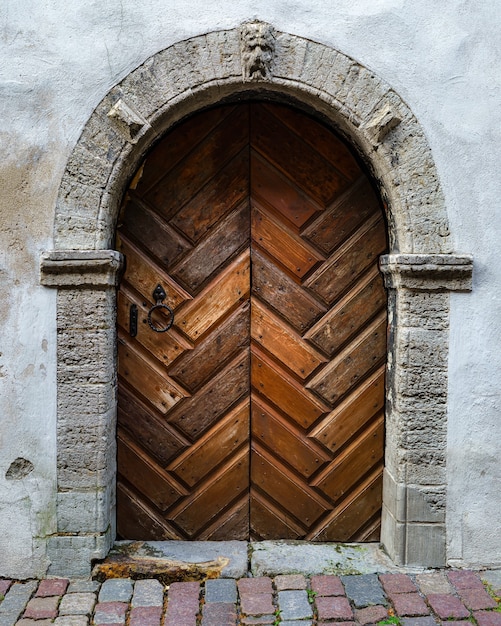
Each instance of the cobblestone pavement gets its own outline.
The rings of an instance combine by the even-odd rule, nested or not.
[[[339,626],[366,626],[370,624],[412,626],[432,626],[445,623],[449,626],[467,626],[471,623],[481,626],[501,626],[501,570],[495,570],[478,573],[466,570],[449,570],[411,575],[400,573],[341,576],[321,575],[306,577],[302,575],[234,579],[216,579],[203,582],[174,582],[167,589],[157,580],[109,579],[102,584],[88,580],[51,579],[24,581],[0,580],[0,626],[44,626],[50,624],[61,626],[121,625],[130,626],[235,626],[239,625],[324,626],[332,624]]]

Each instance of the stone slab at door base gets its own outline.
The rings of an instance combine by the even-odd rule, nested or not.
[[[424,129],[399,95],[373,72],[339,51],[296,35],[276,31],[272,25],[256,22],[233,29],[208,33],[178,43],[152,56],[108,92],[89,118],[67,164],[60,186],[54,229],[55,250],[42,257],[42,284],[58,288],[57,322],[58,334],[58,535],[48,540],[52,574],[77,575],[90,571],[91,559],[104,557],[114,537],[116,371],[115,342],[115,284],[119,259],[110,248],[115,237],[118,209],[131,176],[149,148],[176,122],[200,109],[245,95],[295,104],[339,130],[351,143],[369,168],[387,206],[390,254],[381,262],[389,290],[389,327],[385,477],[382,540],[394,562],[430,566],[445,564],[446,456],[449,290],[471,290],[472,258],[454,253],[444,197]],[[79,560],[68,558],[74,546],[79,546]],[[264,45],[252,47],[257,39]]]

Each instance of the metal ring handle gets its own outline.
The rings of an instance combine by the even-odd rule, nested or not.
[[[153,305],[148,312],[147,319],[148,323],[150,327],[154,332],[161,333],[168,331],[172,326],[174,322],[174,313],[172,309],[168,305],[160,303],[156,303],[158,304]],[[156,309],[166,309],[169,313],[170,317],[169,321],[165,327],[161,327],[155,326],[151,318],[152,314]]]

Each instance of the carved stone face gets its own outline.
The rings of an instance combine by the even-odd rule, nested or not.
[[[242,50],[242,57],[244,76],[247,80],[257,80],[266,78],[270,73],[274,50],[274,34],[271,27],[267,24],[261,23],[250,23],[243,25],[241,34]]]

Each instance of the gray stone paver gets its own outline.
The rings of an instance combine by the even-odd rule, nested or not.
[[[281,616],[282,620],[298,620],[313,617],[313,612],[312,607],[309,602],[307,592],[304,590],[287,590],[278,592],[278,605],[281,612]]]
[[[132,596],[133,590],[133,585],[131,579],[123,579],[118,578],[107,580],[103,583],[99,592],[98,600],[100,603],[111,602],[129,602]]]
[[[14,624],[24,610],[25,607],[30,598],[35,591],[38,585],[38,581],[30,581],[25,583],[16,583],[11,586],[0,606],[0,626],[8,626]]]
[[[433,594],[449,594],[455,591],[442,570],[437,572],[430,572],[416,575],[416,579],[421,591],[424,595]]]
[[[280,626],[312,626],[313,622],[310,620],[303,621],[305,620],[298,621],[294,620],[295,621],[284,621],[280,622]]]
[[[381,584],[376,574],[366,574],[364,575],[340,576],[348,597],[354,604],[356,608],[362,608],[371,605],[387,605],[387,600]]]
[[[237,592],[236,581],[232,579],[215,579],[205,581],[205,601],[211,603],[211,602],[228,603],[235,603],[237,600]]]
[[[89,626],[89,617],[82,615],[74,615],[70,616],[61,616],[57,618],[53,623],[57,626]]]
[[[97,581],[91,580],[76,580],[71,582],[68,588],[67,593],[90,592],[97,592],[100,588],[101,584]]]
[[[90,615],[96,603],[96,595],[93,593],[77,593],[67,594],[63,597],[59,606],[59,615]]]
[[[134,590],[131,603],[132,607],[160,607],[163,605],[164,597],[164,589],[162,584],[156,579],[147,579],[145,580],[140,580],[135,582],[134,586]]]

